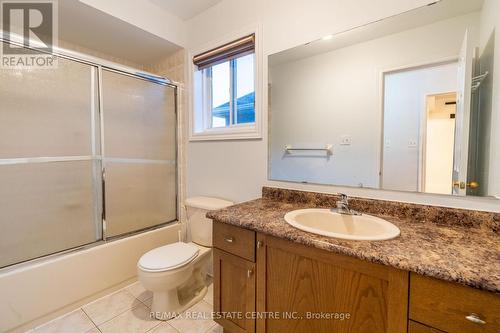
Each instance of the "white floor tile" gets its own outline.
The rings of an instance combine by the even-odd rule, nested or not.
[[[140,333],[201,333],[222,333],[222,328],[212,320],[213,298],[213,285],[211,284],[203,300],[186,311],[180,317],[164,322],[151,318],[150,309],[153,294],[147,291],[138,282],[128,286],[121,290],[90,303],[77,310],[37,328],[29,333]]]
[[[126,287],[126,290],[130,292],[131,294],[142,302],[144,302],[149,299],[151,299],[153,295],[152,292],[145,289],[144,288],[140,282],[136,282],[136,283],[129,285],[131,286]]]
[[[86,314],[80,309],[79,309],[61,317],[56,319],[36,328],[31,332],[36,333],[65,333],[69,332],[76,333],[86,333],[90,331],[95,328],[95,326]]]
[[[140,303],[131,293],[125,290],[122,290],[106,296],[84,306],[83,309],[93,322],[98,326],[105,322],[130,309]]]
[[[178,331],[166,322],[161,323],[161,324],[146,333],[179,333],[179,331]]]
[[[215,325],[215,323],[212,319],[212,306],[205,301],[201,301],[189,309],[180,316],[176,318],[169,321],[168,323],[180,332],[183,333],[194,333],[205,332]]]
[[[151,318],[149,309],[142,303],[123,313],[98,327],[102,333],[144,333],[159,325],[161,322],[155,319]]]
[[[218,324],[216,324],[210,328],[206,333],[223,333],[223,327]]]

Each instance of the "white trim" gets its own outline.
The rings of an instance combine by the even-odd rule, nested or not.
[[[160,160],[148,159],[126,158],[108,158],[106,157],[102,160],[107,163],[114,163],[118,164],[122,163],[133,164],[158,164],[173,165],[177,164],[175,160]]]
[[[6,165],[25,164],[42,163],[63,162],[78,161],[82,161],[101,160],[101,156],[97,155],[96,156],[88,155],[83,155],[81,156],[71,156],[49,157],[36,157],[18,158],[4,159],[0,159],[0,165]]]
[[[212,41],[197,49],[188,51],[188,68],[189,72],[188,79],[193,90],[190,99],[188,123],[189,131],[189,141],[233,140],[252,139],[261,139],[262,135],[263,83],[263,61],[261,24],[254,24],[243,29],[234,32],[227,35],[222,38]],[[253,33],[255,34],[255,66],[254,70],[255,76],[255,123],[251,124],[232,125],[231,127],[219,128],[212,128],[199,132],[195,132],[195,102],[196,94],[194,91],[194,73],[196,69],[192,61],[193,56],[227,43],[239,38],[246,36]]]

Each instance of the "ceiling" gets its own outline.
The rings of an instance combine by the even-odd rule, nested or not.
[[[65,0],[59,2],[58,11],[59,39],[76,45],[95,50],[110,56],[127,60],[141,65],[154,63],[181,48],[177,45],[106,13],[87,5],[77,0]]]
[[[184,20],[188,20],[199,14],[204,11],[222,1],[223,0],[148,0],[160,7],[166,10],[172,14]]]

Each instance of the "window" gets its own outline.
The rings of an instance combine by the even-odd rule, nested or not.
[[[255,95],[254,72],[254,54],[250,54],[242,57],[225,62],[203,70],[203,75],[205,79],[206,89],[204,99],[211,100],[208,117],[210,120],[209,128],[229,127],[233,125],[255,123]]]
[[[254,35],[250,35],[194,57],[193,61],[197,68],[194,74],[194,87],[195,93],[194,114],[192,118],[194,122],[191,138],[228,139],[255,137],[256,131],[256,65]]]

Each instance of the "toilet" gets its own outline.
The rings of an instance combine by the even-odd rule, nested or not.
[[[155,318],[161,320],[167,320],[173,318],[202,299],[206,295],[212,259],[212,221],[205,216],[207,211],[221,209],[233,205],[231,201],[210,197],[193,197],[186,200],[185,204],[187,213],[188,229],[191,235],[192,243],[177,242],[156,248],[144,254],[139,260],[137,266],[139,280],[144,288],[152,292],[153,296],[151,311]]]

